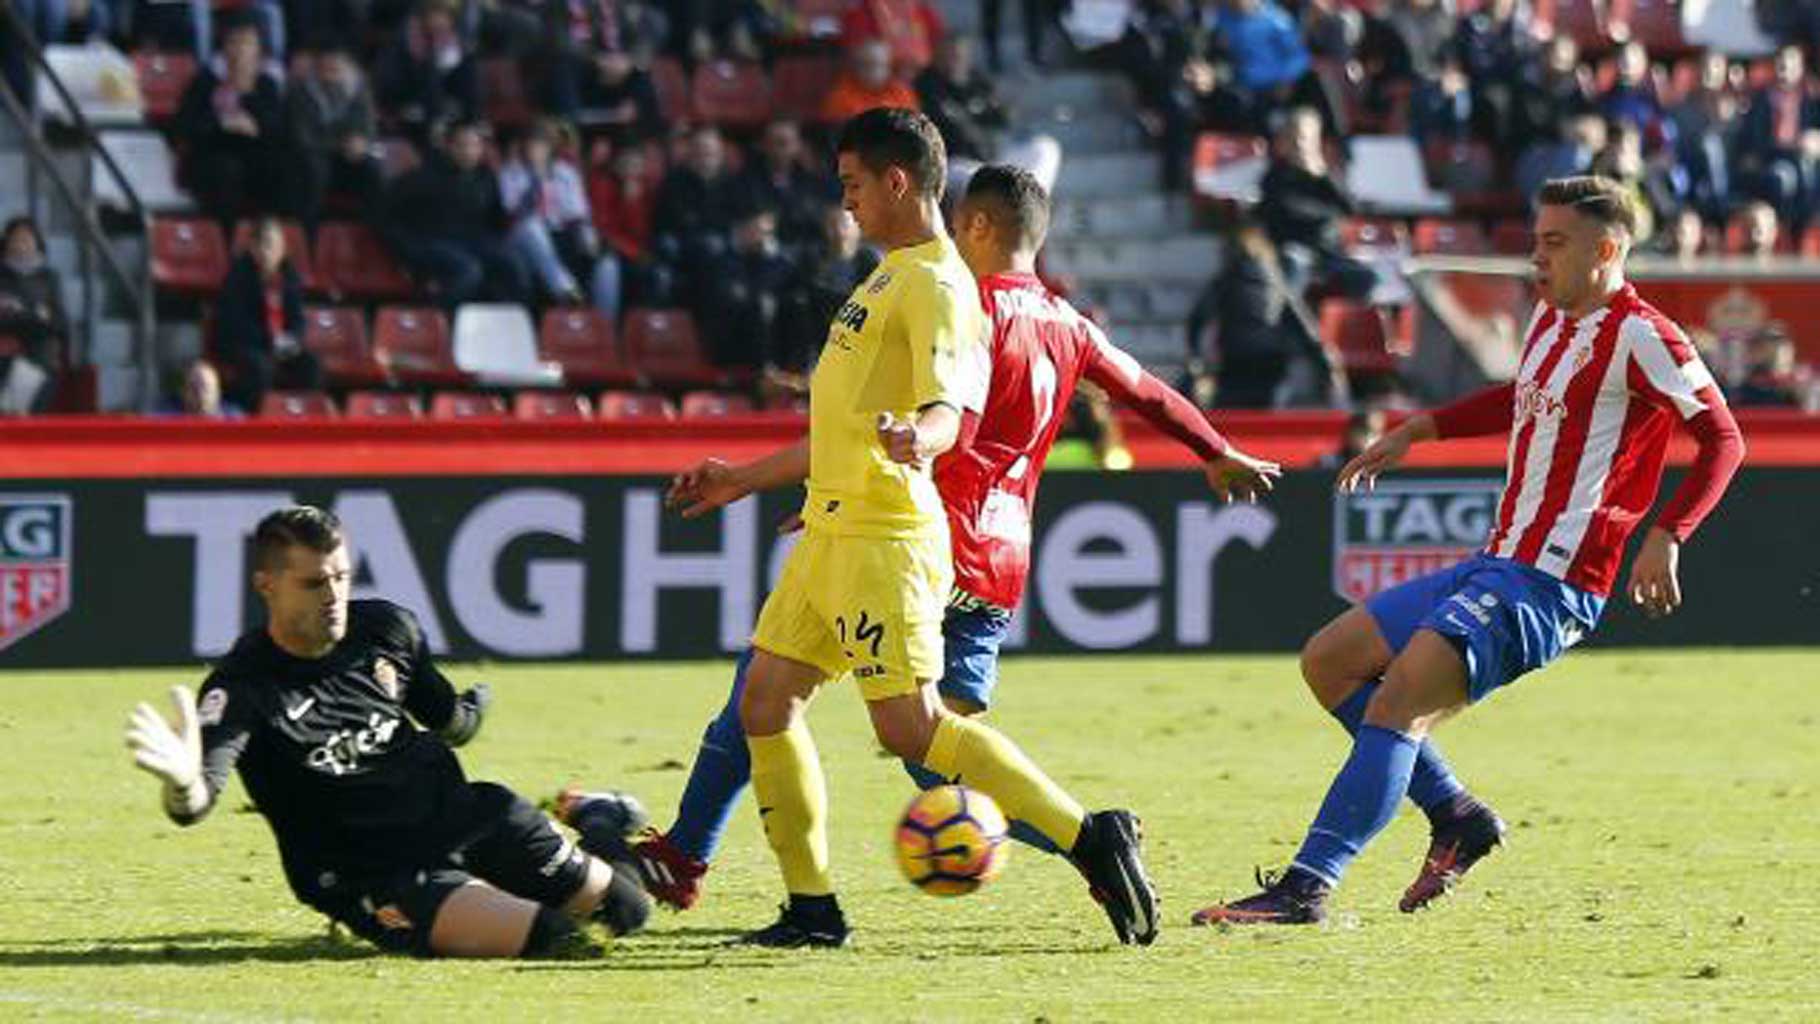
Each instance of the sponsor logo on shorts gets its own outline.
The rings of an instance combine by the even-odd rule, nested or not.
[[[1457,605],[1463,609],[1482,625],[1491,625],[1491,615],[1480,607],[1480,603],[1463,594],[1456,594],[1449,598],[1450,602]],[[1489,594],[1485,594],[1482,598],[1491,598],[1485,607],[1495,607],[1497,603],[1496,598]]]
[[[72,503],[66,495],[0,494],[0,651],[64,614],[70,608],[73,572],[72,553]]]
[[[1472,555],[1484,544],[1494,523],[1501,482],[1487,479],[1418,479],[1379,482],[1374,490],[1334,496],[1334,553],[1332,585],[1337,596],[1357,603],[1386,589],[1451,566]]]

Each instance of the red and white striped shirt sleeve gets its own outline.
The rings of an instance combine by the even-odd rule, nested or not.
[[[1630,353],[1628,380],[1631,392],[1648,403],[1674,411],[1698,443],[1698,453],[1685,479],[1657,518],[1655,524],[1684,542],[1718,503],[1744,456],[1743,436],[1713,376],[1680,329],[1663,315],[1650,311],[1626,324]]]

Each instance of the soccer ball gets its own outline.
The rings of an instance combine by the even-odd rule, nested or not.
[[[941,896],[957,896],[971,893],[1001,873],[1008,858],[1007,821],[997,804],[983,792],[956,785],[944,785],[922,792],[911,801],[896,828],[895,845],[898,863],[906,878],[925,893]]]

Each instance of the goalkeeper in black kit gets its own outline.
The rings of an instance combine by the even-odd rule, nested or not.
[[[267,515],[255,532],[253,581],[268,610],[267,626],[244,635],[204,682],[198,699],[182,686],[172,688],[178,719],[174,727],[146,703],[134,709],[126,739],[138,766],[162,779],[165,813],[182,826],[206,816],[236,766],[252,800],[273,829],[288,883],[298,899],[387,951],[446,957],[564,957],[599,952],[583,925],[596,920],[617,936],[642,928],[650,906],[631,869],[588,854],[607,836],[584,834],[580,850],[524,799],[499,784],[468,781],[452,749],[475,736],[489,700],[484,685],[459,694],[432,662],[413,614],[381,599],[349,602],[352,568],[341,525],[330,512],[299,506]],[[589,829],[624,833],[642,824],[642,811],[627,797],[617,815],[594,816]]]

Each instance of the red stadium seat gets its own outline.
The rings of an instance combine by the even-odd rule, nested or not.
[[[1524,220],[1504,220],[1498,222],[1493,229],[1490,241],[1492,252],[1497,255],[1529,257],[1533,251],[1533,234],[1529,223]]]
[[[515,58],[505,57],[482,58],[478,64],[479,88],[486,118],[497,126],[516,127],[528,124],[535,112],[526,91],[519,63]]]
[[[597,310],[578,308],[555,308],[543,314],[540,332],[539,354],[542,358],[562,365],[565,381],[584,386],[621,386],[633,384],[637,377],[623,359],[611,320]]]
[[[153,122],[166,120],[174,116],[180,106],[182,97],[197,72],[197,63],[191,54],[142,51],[133,56],[145,117]]]
[[[756,407],[749,396],[712,391],[692,391],[684,396],[681,408],[681,416],[685,419],[714,418],[752,413]]]
[[[522,420],[589,420],[593,418],[593,409],[588,397],[575,393],[534,391],[527,391],[516,394],[513,407],[515,417]]]
[[[833,57],[798,55],[780,57],[775,65],[772,86],[772,97],[777,115],[805,122],[819,121],[823,98],[832,88],[840,73],[839,61]]]
[[[1208,132],[1198,136],[1194,153],[1194,167],[1196,171],[1210,170],[1224,164],[1247,158],[1263,157],[1266,153],[1266,144],[1263,138],[1256,136],[1215,133]]]
[[[720,60],[702,63],[695,70],[691,88],[694,113],[699,120],[733,128],[749,129],[768,123],[772,113],[772,87],[761,65],[743,61]]]
[[[308,350],[315,354],[329,377],[338,383],[358,385],[382,384],[386,378],[385,369],[374,357],[370,349],[364,315],[359,308],[310,306],[305,308],[303,343]]]
[[[1385,373],[1395,371],[1395,354],[1392,349],[1396,339],[1385,323],[1385,318],[1376,308],[1341,299],[1330,299],[1322,305],[1320,313],[1320,330],[1322,339],[1338,353],[1342,364],[1349,373]]]
[[[155,218],[151,225],[151,265],[153,281],[158,288],[181,294],[215,296],[229,269],[228,249],[220,228],[214,221],[200,218]]]
[[[454,384],[464,381],[464,376],[454,363],[448,320],[443,312],[435,308],[386,307],[379,310],[374,329],[374,354],[396,379],[415,383]]]
[[[612,420],[641,419],[675,419],[677,414],[674,405],[664,396],[645,392],[609,391],[600,396],[598,406],[600,418]]]
[[[691,111],[688,79],[681,63],[672,57],[659,57],[652,62],[649,72],[658,100],[660,112],[665,122],[672,124],[687,122]]]
[[[338,410],[328,395],[319,391],[274,391],[264,394],[258,414],[265,418],[335,418],[338,414]]]
[[[1692,49],[1682,31],[1681,12],[1681,0],[1612,0],[1608,21],[1614,25],[1628,26],[1630,37],[1643,44],[1652,57],[1658,59],[1670,59],[1687,53]]]
[[[629,311],[625,319],[625,344],[629,360],[641,376],[663,386],[714,385],[720,383],[723,376],[709,361],[704,353],[691,316],[685,309],[642,309]]]
[[[1532,20],[1538,26],[1551,26],[1553,33],[1570,35],[1584,54],[1602,51],[1610,46],[1610,40],[1596,0],[1534,0]]]
[[[404,299],[416,293],[412,281],[377,235],[363,224],[347,222],[327,222],[319,228],[314,256],[317,273],[330,293],[365,300]]]
[[[1416,222],[1413,238],[1414,253],[1420,254],[1485,255],[1489,250],[1489,242],[1480,226],[1475,222],[1425,218]]]
[[[1343,247],[1349,251],[1360,249],[1408,249],[1407,235],[1400,222],[1383,219],[1349,218],[1341,222],[1340,228]]]
[[[422,418],[423,410],[417,397],[413,394],[392,392],[359,391],[349,394],[347,404],[347,418],[367,419],[412,420]]]
[[[487,393],[459,392],[440,392],[433,397],[430,409],[430,419],[437,420],[501,419],[509,416],[506,404],[500,396]]]
[[[323,284],[315,267],[308,238],[298,221],[286,219],[281,221],[287,258],[298,271],[305,289],[313,292],[323,290]],[[233,240],[233,249],[236,254],[249,248],[257,221],[242,218],[236,225]]]

